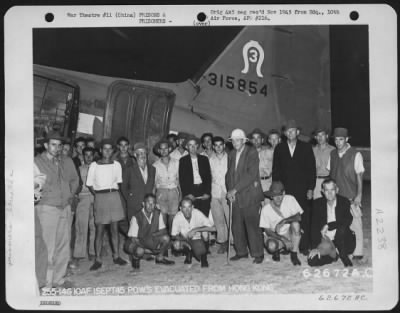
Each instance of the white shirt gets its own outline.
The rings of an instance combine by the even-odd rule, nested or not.
[[[148,173],[147,164],[143,170],[142,167],[138,165],[139,168],[143,179],[145,184],[147,183],[148,175]]]
[[[95,188],[93,190],[114,189],[118,189],[118,183],[122,183],[122,171],[120,163],[118,161],[114,161],[110,164],[97,164],[97,162],[92,162],[89,169],[86,181],[86,186]]]
[[[296,147],[297,142],[294,146],[293,146],[288,143],[290,142],[287,142],[288,146],[291,156],[292,158]]]
[[[240,150],[236,150],[236,155],[235,164],[235,168],[236,170],[239,162],[240,156],[243,151],[245,147],[244,144]]]
[[[185,149],[183,154],[179,153],[181,152],[176,148],[175,150],[171,152],[170,157],[175,159],[179,161],[181,157],[188,155],[188,151],[186,150]]]
[[[361,153],[360,152],[356,152],[354,164],[354,169],[357,175],[365,172],[365,169],[363,165],[363,158]],[[342,158],[343,156],[351,146],[348,144],[347,148],[343,151],[339,153],[338,154],[339,158]],[[330,171],[330,155],[328,161],[327,166],[327,170]]]
[[[131,219],[128,233],[128,237],[137,237],[138,235],[139,228],[136,217],[134,215]],[[159,229],[157,230],[161,230],[165,228],[166,228],[162,214],[160,214],[159,219]],[[147,216],[143,208],[142,211],[143,212],[145,217],[149,224],[151,224],[152,216],[153,218],[153,213],[151,214],[149,218]]]
[[[302,209],[295,198],[290,195],[285,195],[282,202],[279,210],[283,217],[279,216],[272,207],[270,203],[267,204],[262,208],[260,218],[260,222],[259,227],[269,229],[275,231],[276,225],[285,218],[292,216],[298,213],[300,214],[304,213]],[[280,229],[279,234],[282,235],[286,234],[290,227],[290,224],[284,224]]]
[[[39,168],[38,167],[35,163],[33,163],[34,171],[34,183],[37,184],[38,184],[38,186],[37,190],[43,189],[42,188],[45,183],[46,179],[46,175],[40,172]]]
[[[202,182],[202,181],[201,177],[199,173],[198,158],[192,158],[191,156],[190,160],[191,158],[193,172],[194,184],[201,184]]]
[[[176,236],[180,234],[186,238],[189,231],[198,227],[211,227],[212,225],[211,221],[202,212],[195,208],[192,208],[192,215],[190,221],[186,219],[181,211],[176,214],[173,220],[172,228],[171,232],[171,236]],[[200,232],[197,232],[192,239],[201,239],[201,235]]]
[[[179,183],[179,161],[175,159],[170,158],[168,165],[164,164],[161,159],[157,160],[153,165],[156,169],[155,180],[155,185],[157,189],[160,188],[173,189],[178,187]]]
[[[336,209],[336,199],[331,207],[327,202],[327,224],[331,222],[335,222],[336,220],[335,207]],[[336,233],[336,229],[330,231],[328,230],[326,234],[327,235],[329,239],[334,240],[335,235]]]
[[[215,155],[215,152],[211,150],[210,154],[208,154],[207,150],[204,150],[199,154],[205,156],[209,158],[210,158]]]
[[[225,193],[227,192],[225,182],[225,176],[227,171],[228,163],[228,157],[226,152],[223,152],[222,156],[223,157],[219,158],[216,153],[209,158],[212,178],[212,185],[211,196],[214,198],[222,198]]]
[[[261,149],[258,153],[259,157],[259,167],[260,177],[266,177],[270,176],[272,172],[273,158],[273,149],[268,148],[264,146],[265,147],[261,147]]]

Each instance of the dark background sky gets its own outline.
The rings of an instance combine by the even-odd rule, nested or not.
[[[34,63],[43,65],[108,76],[154,81],[177,82],[185,81],[189,78],[196,80],[242,28],[238,27],[206,27],[202,28],[184,27],[173,27],[167,28],[149,27],[147,28],[102,28],[100,32],[98,28],[74,29],[35,29],[33,33],[34,51]],[[347,127],[352,138],[351,144],[361,146],[370,146],[369,80],[368,27],[363,25],[341,26],[330,26],[331,93],[332,127]]]

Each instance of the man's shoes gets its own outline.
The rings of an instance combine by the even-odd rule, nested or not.
[[[259,257],[255,257],[253,261],[254,264],[261,264],[263,262],[264,258],[264,256],[257,256]]]
[[[187,250],[186,255],[186,257],[184,261],[184,264],[192,264],[192,252],[191,250]]]
[[[156,259],[155,263],[158,264],[171,265],[175,264],[175,262],[171,260],[169,260],[165,258],[164,258],[160,260]]]
[[[118,257],[113,260],[114,264],[116,264],[122,266],[127,264],[127,261],[124,260],[120,257]]]
[[[283,249],[280,249],[280,254],[285,255],[287,255],[291,252],[285,248],[281,248]]]
[[[340,255],[340,258],[345,267],[349,267],[353,266],[353,264],[347,255]],[[354,256],[353,255],[353,260],[354,260]],[[357,259],[355,259],[355,260],[359,260]]]
[[[217,251],[217,254],[223,254],[227,252],[228,247],[228,243],[226,242],[222,243],[221,243]]]
[[[132,258],[132,265],[133,269],[137,270],[140,269],[140,259]]]
[[[297,252],[290,252],[290,258],[293,265],[295,266],[299,265],[300,267],[301,263],[299,259],[298,260]]]
[[[248,254],[243,255],[241,256],[236,254],[236,255],[230,258],[230,261],[237,261],[244,258],[248,258]]]
[[[173,250],[172,249],[172,254],[174,257],[178,257],[186,255],[181,251]]]
[[[216,240],[215,239],[211,239],[210,242],[210,246],[214,246],[216,244]]]
[[[280,260],[280,253],[281,252],[277,251],[273,253],[272,256],[272,260],[276,262],[279,262]]]
[[[70,281],[66,280],[61,284],[59,284],[54,287],[58,288],[62,288],[66,289],[75,287],[74,283]]]
[[[202,269],[203,268],[209,267],[209,265],[207,259],[207,255],[202,255],[200,259]]]
[[[90,271],[95,271],[102,267],[102,263],[98,261],[95,261],[91,267],[90,266]]]

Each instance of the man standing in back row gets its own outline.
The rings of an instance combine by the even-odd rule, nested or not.
[[[328,164],[328,168],[330,171],[330,177],[336,181],[338,189],[338,194],[350,200],[352,204],[351,207],[351,212],[353,216],[353,220],[350,228],[354,231],[356,238],[356,246],[353,255],[353,260],[357,262],[361,261],[363,258],[363,240],[362,217],[361,207],[362,195],[362,187],[364,168],[362,154],[348,144],[349,137],[347,128],[335,128],[333,135],[337,149],[331,151],[330,159]]]
[[[294,120],[289,120],[285,128],[285,135],[287,138],[287,142],[283,142],[278,145],[274,151],[273,161],[273,181],[281,181],[285,187],[286,193],[295,197],[303,210],[301,221],[301,228],[303,232],[300,244],[300,251],[306,256],[310,249],[310,211],[309,202],[313,197],[313,191],[315,187],[316,179],[316,163],[313,151],[311,145],[298,139],[300,132],[298,125]]]

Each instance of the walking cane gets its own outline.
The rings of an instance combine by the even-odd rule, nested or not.
[[[227,261],[226,265],[231,265],[230,262],[230,251],[231,243],[230,245],[231,239],[231,235],[232,217],[232,201],[229,201],[229,208],[228,227],[228,244],[227,257]]]

